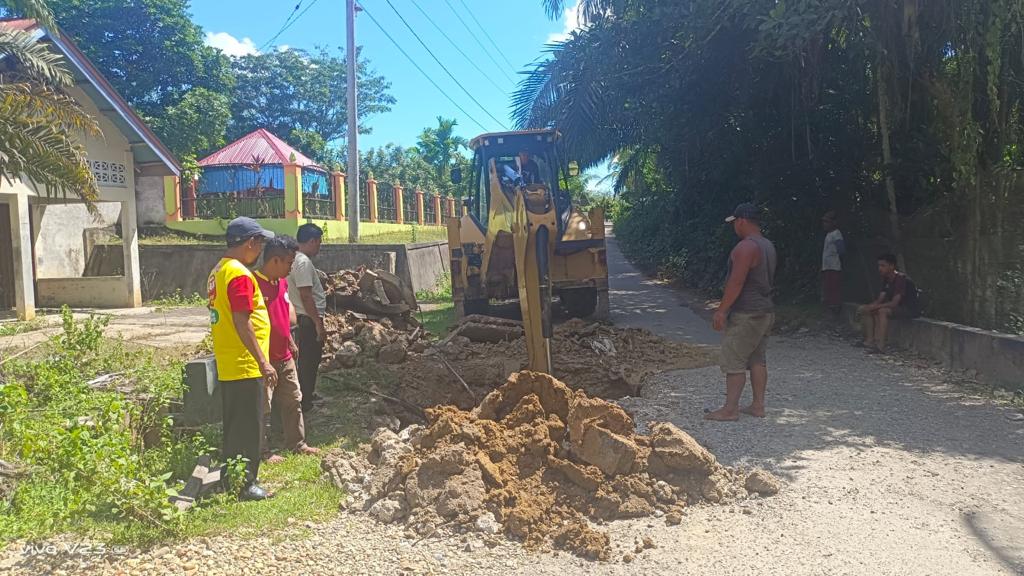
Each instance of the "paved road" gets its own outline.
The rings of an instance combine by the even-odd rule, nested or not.
[[[721,338],[704,320],[690,309],[682,295],[663,283],[645,276],[625,258],[613,236],[609,235],[607,242],[611,312],[611,319],[619,325],[644,328],[671,339],[699,344],[718,345]]]

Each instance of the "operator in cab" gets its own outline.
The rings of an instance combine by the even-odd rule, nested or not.
[[[518,154],[519,166],[519,174],[525,184],[530,185],[542,184],[541,174],[539,166],[531,157],[529,152],[525,150],[521,150]]]

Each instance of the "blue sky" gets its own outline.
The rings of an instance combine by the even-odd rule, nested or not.
[[[362,0],[361,4],[378,20],[413,59],[469,114],[461,112],[419,73],[364,12],[357,19],[357,41],[375,69],[392,83],[391,94],[398,100],[391,112],[368,119],[373,134],[361,137],[360,149],[392,142],[405,146],[413,145],[422,128],[435,124],[437,115],[458,119],[460,134],[468,138],[484,131],[500,130],[499,121],[510,127],[509,104],[518,76],[517,72],[543,55],[545,44],[578,25],[572,8],[558,20],[548,19],[539,0],[390,0],[432,51],[483,106],[476,105],[424,50],[385,0]],[[201,0],[192,2],[193,18],[207,33],[207,42],[233,55],[289,47],[311,49],[318,45],[336,47],[345,45],[345,0],[302,0],[299,13],[306,12],[269,47],[263,46],[277,33],[299,0]],[[416,7],[418,3],[447,34],[491,79],[490,81],[449,43]],[[489,53],[484,51],[448,5],[455,7]],[[465,4],[497,45],[497,50],[463,8]]]

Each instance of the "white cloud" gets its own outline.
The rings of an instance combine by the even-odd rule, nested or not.
[[[290,45],[284,44],[280,44],[282,45],[277,46],[277,51],[280,52],[285,52],[291,49]]]
[[[580,14],[582,0],[577,0],[573,5],[565,9],[562,18],[564,28],[562,32],[558,33],[553,33],[548,36],[547,42],[550,43],[565,41],[570,37],[570,33],[580,29],[583,23],[581,19]]]
[[[220,49],[224,54],[234,57],[239,57],[259,53],[258,49],[251,38],[245,37],[240,40],[226,32],[206,32],[205,39],[205,45]]]

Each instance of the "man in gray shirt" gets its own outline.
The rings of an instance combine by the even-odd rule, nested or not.
[[[722,300],[713,320],[714,330],[725,331],[721,347],[721,370],[726,376],[726,402],[722,408],[705,414],[705,419],[723,421],[737,420],[740,412],[758,417],[765,417],[765,397],[767,381],[766,352],[768,335],[774,322],[774,307],[772,298],[773,282],[777,259],[774,245],[761,234],[761,211],[752,204],[742,203],[725,222],[731,223],[740,241],[731,252],[728,264],[728,274]],[[747,408],[739,409],[739,403],[749,370],[752,390],[752,402]]]
[[[324,231],[314,223],[306,223],[298,228],[296,238],[300,246],[288,277],[288,294],[296,312],[298,324],[296,338],[298,350],[297,368],[302,396],[302,411],[307,412],[312,410],[314,400],[319,399],[315,392],[319,366],[323,351],[323,345],[326,335],[323,319],[326,308],[326,300],[323,286],[318,273],[311,260],[319,253]]]

